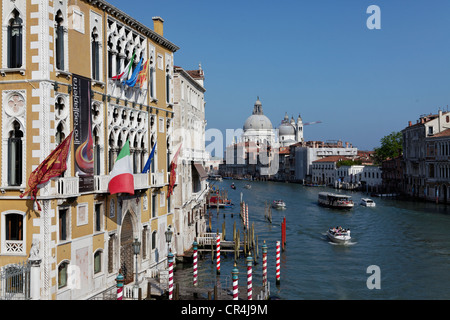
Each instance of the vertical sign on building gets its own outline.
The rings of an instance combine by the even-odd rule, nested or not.
[[[79,188],[80,192],[89,192],[94,190],[94,161],[93,142],[91,122],[91,83],[89,79],[77,75],[73,75],[73,98],[74,138],[75,164],[75,173],[79,178]]]

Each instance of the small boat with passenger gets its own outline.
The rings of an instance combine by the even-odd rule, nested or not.
[[[339,226],[340,227],[330,228],[327,232],[327,236],[332,242],[339,243],[346,243],[350,241],[351,239],[350,233],[350,229],[343,229],[343,228]]]
[[[371,199],[367,198],[362,198],[361,201],[361,205],[363,206],[370,207],[374,207],[376,206],[375,202]]]
[[[282,200],[274,200],[272,204],[272,207],[278,209],[284,209],[286,206],[285,202]]]

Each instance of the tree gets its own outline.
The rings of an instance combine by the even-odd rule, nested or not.
[[[383,161],[387,159],[392,159],[397,157],[401,155],[403,151],[403,137],[401,132],[392,132],[392,133],[384,137],[380,140],[381,147],[374,149],[374,156],[375,162],[380,164]]]

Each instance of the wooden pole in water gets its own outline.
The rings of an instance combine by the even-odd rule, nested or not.
[[[264,243],[262,247],[263,257],[263,286],[266,286],[267,282],[267,246],[264,240]]]
[[[218,232],[217,230],[216,243],[216,259],[217,267],[216,265],[217,274],[220,275],[220,240],[221,240]]]
[[[280,284],[280,241],[277,241],[276,244],[276,283],[277,285]]]
[[[224,221],[222,225],[222,237],[225,241],[226,235],[226,222]]]
[[[232,270],[233,290],[233,300],[238,300],[238,276],[239,272],[237,268],[237,267],[235,262],[234,267]]]
[[[252,300],[252,265],[253,259],[250,254],[249,255],[247,258],[247,290],[248,288],[247,296],[247,300]]]
[[[248,204],[246,207],[246,228],[248,229],[249,224],[248,213]]]
[[[214,251],[213,240],[214,242],[213,238],[209,238],[211,239],[211,263],[214,263]]]
[[[196,242],[196,238],[194,238],[193,247],[193,284],[195,288],[198,285],[197,280],[197,259],[198,243]]]

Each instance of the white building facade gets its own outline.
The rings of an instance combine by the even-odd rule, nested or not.
[[[206,209],[206,199],[208,187],[205,165],[209,159],[209,155],[205,149],[205,130],[206,126],[205,113],[205,101],[204,74],[200,65],[198,70],[187,71],[180,67],[174,67],[174,110],[175,114],[174,121],[174,143],[177,149],[181,146],[178,160],[177,175],[178,187],[174,191],[175,219],[175,231],[178,235],[176,246],[179,259],[191,248],[195,238],[207,230],[205,217]]]

